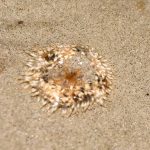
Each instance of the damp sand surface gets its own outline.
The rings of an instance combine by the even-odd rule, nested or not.
[[[150,0],[132,0],[127,2],[126,0],[95,0],[73,1],[65,0],[61,1],[45,0],[31,0],[33,1],[23,0],[19,1],[15,0],[1,0],[0,3],[0,112],[0,149],[3,150],[36,150],[60,150],[85,150],[98,150],[149,150],[150,148],[150,71],[150,4]],[[24,51],[29,51],[34,47],[44,47],[51,43],[74,44],[88,45],[95,48],[99,54],[106,58],[113,69],[115,79],[113,85],[113,90],[110,95],[109,100],[104,103],[104,107],[97,105],[84,113],[80,113],[69,117],[62,117],[58,112],[52,115],[46,110],[41,108],[41,103],[31,97],[28,90],[23,90],[17,81],[19,75],[23,73],[24,69],[24,65],[29,58]]]

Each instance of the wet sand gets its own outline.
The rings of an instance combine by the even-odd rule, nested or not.
[[[133,0],[129,1],[123,0],[86,0],[82,1],[66,0],[61,1],[51,0],[34,0],[30,1],[24,0],[0,0],[0,94],[0,149],[3,150],[64,150],[122,150],[150,150],[150,14],[150,0]],[[51,43],[79,44],[88,45],[95,48],[103,57],[107,59],[113,69],[115,77],[111,94],[108,101],[105,102],[105,107],[96,105],[90,110],[84,113],[80,113],[77,115],[73,115],[69,118],[63,117],[58,113],[52,115],[45,110],[41,110],[41,103],[34,98],[31,98],[28,90],[23,90],[21,86],[18,84],[17,79],[24,70],[24,64],[29,58],[23,51],[30,51],[33,47],[46,46]]]

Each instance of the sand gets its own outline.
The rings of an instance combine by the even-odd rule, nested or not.
[[[150,0],[107,0],[63,0],[59,1],[53,0],[1,0],[0,3],[0,150],[92,150],[150,150],[150,14]],[[69,117],[63,117],[58,113],[52,115],[46,110],[41,110],[41,103],[34,98],[31,98],[28,90],[23,90],[21,85],[18,84],[17,79],[24,70],[24,64],[29,58],[23,51],[30,51],[33,47],[46,46],[51,43],[79,44],[88,45],[95,48],[97,52],[106,58],[111,65],[115,77],[111,94],[108,101],[105,102],[105,107],[96,105],[90,110],[84,113],[80,113]]]

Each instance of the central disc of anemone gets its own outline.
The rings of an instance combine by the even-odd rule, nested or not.
[[[54,79],[54,82],[59,85],[60,85],[65,88],[69,88],[70,86],[73,87],[77,85],[80,85],[82,81],[82,79],[81,70],[77,69],[78,70],[69,71],[69,70],[68,68],[64,68],[64,70],[60,76],[58,78]]]
[[[95,69],[91,67],[91,63],[90,60],[88,60],[86,56],[77,54],[66,60],[64,59],[62,63],[58,63],[51,69],[46,71],[48,72],[44,74],[43,78],[45,82],[53,81],[55,85],[58,85],[65,89],[74,88],[72,87],[79,86],[84,86],[85,82],[86,83],[94,82],[93,81],[95,78]]]

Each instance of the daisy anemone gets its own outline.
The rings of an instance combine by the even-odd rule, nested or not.
[[[28,66],[23,79],[24,83],[26,83],[26,87],[29,87],[31,90],[32,96],[36,96],[40,99],[44,100],[45,105],[49,107],[52,112],[56,111],[56,110],[60,109],[64,112],[68,111],[73,112],[82,108],[85,110],[91,105],[95,102],[99,102],[102,106],[104,101],[107,97],[111,91],[112,79],[112,74],[111,69],[107,66],[106,61],[102,59],[102,57],[91,48],[82,46],[74,45],[55,45],[41,49],[37,49],[30,53],[31,58],[26,65]]]

